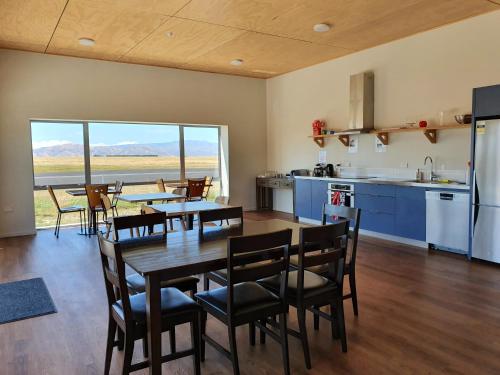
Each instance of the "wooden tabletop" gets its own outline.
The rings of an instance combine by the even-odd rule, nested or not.
[[[147,205],[151,208],[158,212],[165,212],[167,216],[175,216],[189,214],[196,214],[201,211],[225,208],[231,207],[231,206],[213,202],[203,201],[192,201],[188,202],[183,202],[163,204],[159,204]]]
[[[167,200],[173,200],[185,198],[185,196],[181,195],[163,192],[159,192],[155,193],[137,194],[119,195],[116,199],[131,203],[148,202]]]
[[[65,190],[66,193],[71,195],[74,196],[86,196],[86,190],[84,189],[72,189],[68,190]],[[108,190],[108,194],[113,194],[115,193],[115,189],[113,188],[109,188]]]
[[[161,243],[149,243],[145,241],[141,243],[135,243],[132,248],[124,249],[124,261],[137,272],[143,276],[154,273],[158,273],[161,280],[165,280],[213,271],[226,267],[227,258],[227,237],[231,235],[249,235],[272,232],[289,228],[293,229],[292,246],[297,246],[299,241],[299,229],[308,225],[276,219],[263,221],[244,221],[243,229],[234,227],[214,227],[206,233],[204,242],[200,240],[198,231],[186,231],[169,233],[167,237],[167,244]]]

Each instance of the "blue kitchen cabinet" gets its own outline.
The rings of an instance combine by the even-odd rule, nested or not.
[[[324,204],[328,202],[328,181],[316,180],[312,180],[311,192],[312,196],[311,201],[311,218],[315,220],[322,221],[322,216],[323,208]]]
[[[395,234],[398,236],[423,241],[426,239],[426,213],[425,188],[415,187],[409,187],[397,186],[396,193],[396,223]]]
[[[312,181],[308,179],[295,179],[295,202],[296,216],[301,217],[307,218],[311,218],[312,185]]]
[[[395,222],[396,201],[395,194],[395,186],[391,185],[375,184],[361,184],[356,184],[355,190],[355,207],[361,208],[360,228],[365,230],[392,235],[396,235]]]

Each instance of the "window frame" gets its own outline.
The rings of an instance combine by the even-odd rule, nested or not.
[[[199,124],[163,123],[154,123],[123,121],[114,121],[80,120],[58,120],[36,119],[30,119],[31,154],[32,164],[33,191],[46,190],[46,185],[36,185],[35,180],[33,148],[32,129],[33,123],[45,123],[58,124],[62,126],[65,124],[78,124],[82,125],[83,135],[84,157],[84,183],[74,184],[59,184],[51,185],[56,189],[61,189],[82,188],[87,184],[91,184],[90,142],[89,123],[110,124],[156,125],[161,126],[178,126],[179,130],[179,147],[180,169],[180,179],[168,180],[164,182],[179,182],[184,181],[186,176],[185,161],[184,128],[188,127],[203,128],[217,128],[218,134],[217,145],[218,143],[218,177],[213,181],[221,181],[222,172],[221,157],[221,125]],[[145,185],[154,184],[156,181],[140,181],[136,182],[128,182],[125,184],[131,186],[136,185]]]

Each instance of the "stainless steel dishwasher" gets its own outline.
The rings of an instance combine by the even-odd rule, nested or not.
[[[426,241],[430,246],[438,249],[462,253],[467,253],[468,247],[468,225],[469,217],[468,213],[469,205],[469,193],[463,193],[436,191],[426,191]]]

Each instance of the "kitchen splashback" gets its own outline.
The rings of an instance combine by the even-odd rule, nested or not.
[[[410,168],[375,168],[353,167],[337,167],[337,172],[339,177],[382,177],[390,179],[406,179],[410,180],[415,179],[416,169]],[[440,179],[447,179],[458,182],[465,182],[466,176],[466,170],[435,169],[434,171]],[[428,168],[421,168],[427,178],[430,171],[430,167]]]

